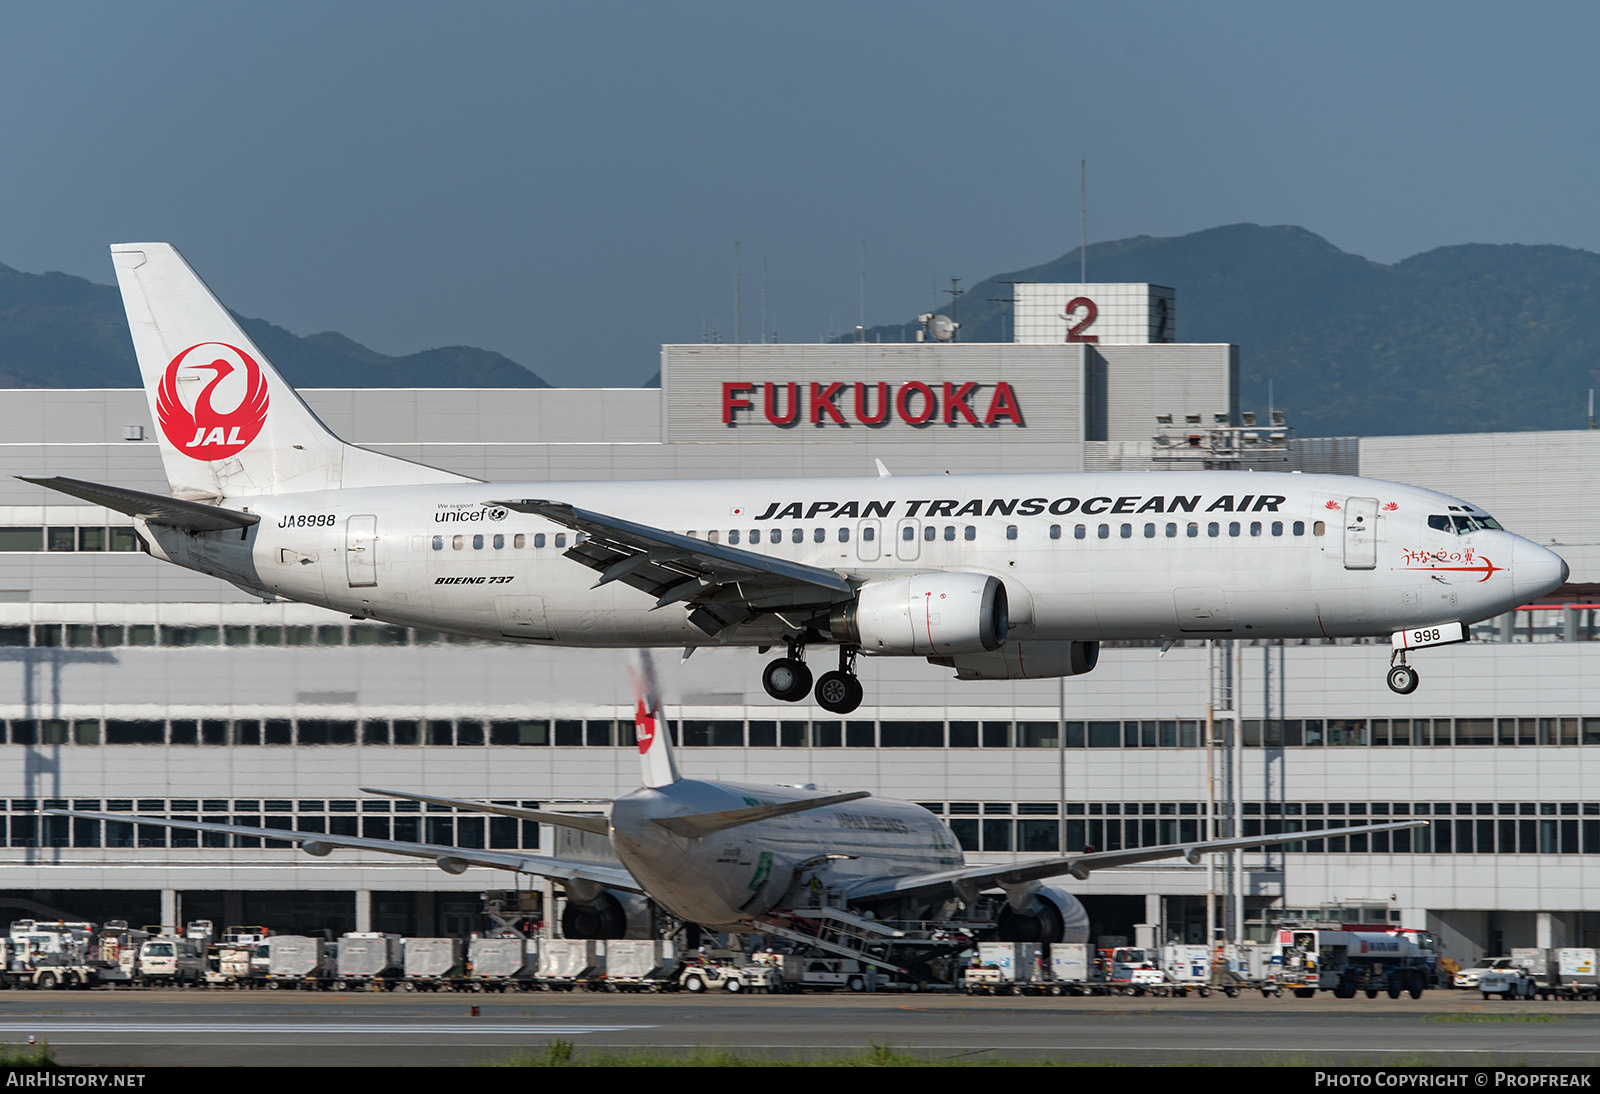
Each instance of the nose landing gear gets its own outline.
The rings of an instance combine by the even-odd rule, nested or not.
[[[853,645],[841,645],[839,670],[826,672],[816,681],[815,696],[817,704],[830,713],[847,714],[858,708],[864,697],[864,690],[856,675],[855,660],[860,648]],[[812,689],[813,675],[804,662],[804,640],[790,641],[787,656],[768,663],[763,672],[763,686],[769,695],[781,701],[798,702]]]

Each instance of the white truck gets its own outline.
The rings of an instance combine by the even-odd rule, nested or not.
[[[45,990],[86,987],[97,982],[101,970],[107,967],[98,955],[93,924],[87,922],[22,920],[11,923],[6,949],[6,980],[11,985]]]

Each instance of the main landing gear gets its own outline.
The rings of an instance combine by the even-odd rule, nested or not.
[[[839,670],[825,672],[815,683],[815,701],[829,713],[848,714],[859,707],[864,697],[864,690],[856,675],[855,664],[858,646],[840,645]],[[801,701],[812,688],[812,674],[804,661],[804,641],[797,640],[789,643],[788,656],[769,662],[763,673],[763,686],[773,698],[788,702]]]
[[[1416,691],[1420,681],[1419,673],[1406,663],[1406,651],[1397,649],[1391,656],[1391,666],[1387,675],[1387,684],[1392,691],[1401,695],[1408,695]]]

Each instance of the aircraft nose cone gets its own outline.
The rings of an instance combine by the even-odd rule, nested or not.
[[[1556,553],[1530,541],[1520,540],[1516,545],[1513,562],[1513,591],[1519,603],[1527,603],[1553,591],[1565,583],[1570,573],[1567,563]]]

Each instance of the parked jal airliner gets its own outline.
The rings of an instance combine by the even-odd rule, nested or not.
[[[60,478],[30,480],[133,516],[148,553],[261,594],[325,606],[341,613],[501,640],[578,646],[783,647],[763,675],[770,696],[796,702],[812,691],[807,646],[836,644],[839,667],[816,680],[815,701],[834,714],[853,711],[864,697],[854,669],[857,655],[923,657],[968,679],[1068,676],[1092,670],[1102,639],[1291,638],[1391,635],[1389,687],[1404,694],[1418,686],[1407,650],[1466,640],[1468,624],[1512,609],[1560,586],[1569,571],[1556,553],[1510,533],[1470,502],[1396,483],[1324,475],[1188,472],[530,484],[485,483],[346,444],[325,429],[170,244],[124,244],[111,251],[173,496]]]
[[[790,786],[738,784],[681,778],[649,667],[640,682],[635,724],[644,786],[613,801],[608,817],[579,815],[371,788],[367,793],[579,829],[608,838],[621,867],[531,854],[121,814],[45,810],[59,815],[293,842],[311,855],[326,856],[336,847],[428,858],[451,874],[479,864],[559,880],[569,899],[561,924],[567,938],[652,937],[647,897],[682,920],[716,930],[773,934],[829,949],[805,924],[823,917],[871,932],[875,921],[937,920],[955,903],[971,903],[981,891],[1000,888],[1006,897],[993,931],[1007,941],[1085,942],[1089,916],[1074,895],[1041,880],[1069,875],[1082,880],[1091,870],[1182,857],[1197,865],[1202,854],[1425,826],[1418,820],[1030,859],[998,865],[967,866],[954,832],[934,814],[912,803],[873,797],[865,791],[829,794]]]

